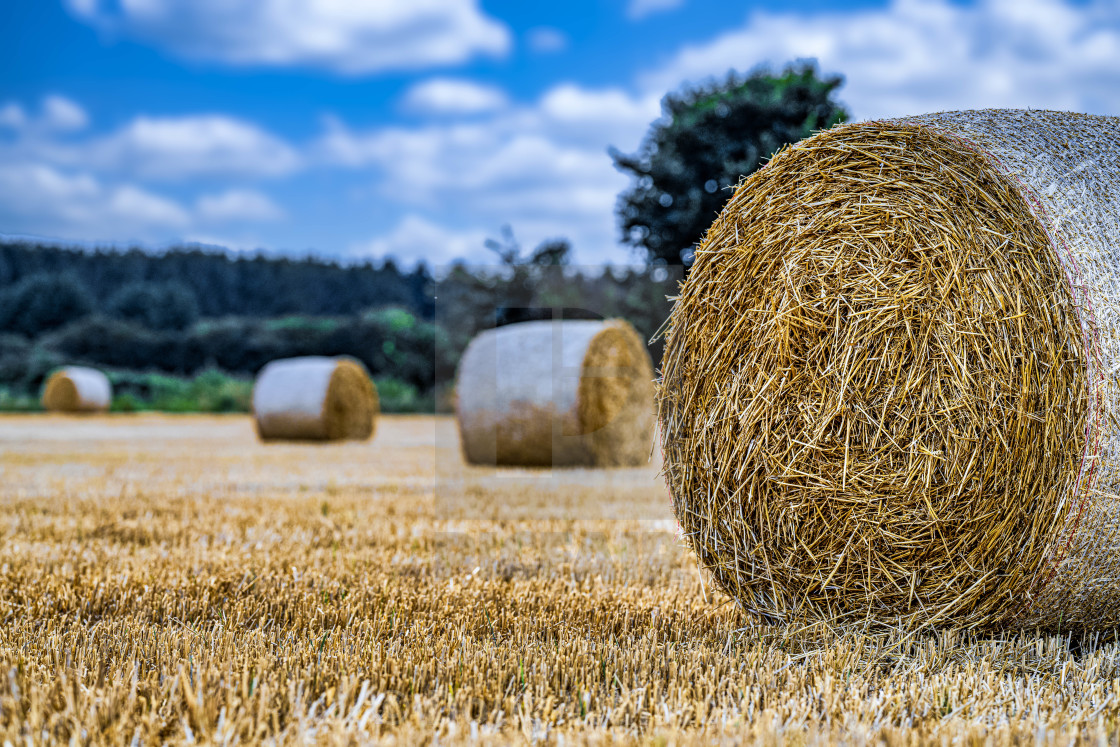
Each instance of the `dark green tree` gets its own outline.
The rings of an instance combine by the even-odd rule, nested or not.
[[[617,207],[623,242],[646,254],[650,261],[690,265],[693,248],[731,195],[729,188],[760,167],[777,149],[846,120],[849,113],[832,96],[843,81],[841,76],[820,77],[814,64],[798,63],[777,76],[761,69],[745,77],[733,72],[724,80],[668,94],[662,101],[663,116],[654,123],[635,154],[625,154],[610,148],[616,168],[634,178],[629,188],[620,195]]]
[[[37,273],[29,276],[0,293],[0,329],[17,333],[33,338],[44,332],[49,331],[86,316],[93,311],[93,301],[86,287],[73,276],[65,274]]]
[[[110,298],[107,310],[112,316],[139,324],[152,330],[181,330],[193,324],[199,316],[198,300],[193,290],[183,284],[174,281],[162,282],[139,281],[126,284]]]

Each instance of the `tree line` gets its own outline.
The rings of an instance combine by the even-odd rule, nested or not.
[[[470,340],[483,329],[517,321],[554,318],[627,318],[648,337],[668,314],[668,297],[675,289],[671,273],[657,266],[586,269],[571,266],[571,246],[565,241],[548,241],[524,255],[509,231],[503,243],[495,242],[497,262],[489,267],[454,265],[444,277],[434,279],[422,265],[406,273],[391,265],[346,267],[316,259],[247,258],[177,249],[160,254],[97,252],[21,243],[0,243],[0,257],[7,261],[9,282],[0,287],[0,407],[31,406],[46,376],[59,365],[80,363],[107,370],[124,407],[143,407],[174,400],[176,409],[191,409],[192,396],[200,409],[246,409],[251,378],[270,360],[301,355],[348,355],[363,362],[377,381],[387,411],[448,409],[457,361]],[[252,288],[255,301],[224,296],[228,288]],[[362,282],[377,283],[384,294],[372,299]],[[198,277],[211,277],[217,300]],[[264,292],[277,278],[275,298]],[[215,387],[228,394],[211,397]]]
[[[173,287],[179,295],[192,295],[198,315],[208,317],[233,316],[271,317],[287,314],[327,315],[355,313],[374,306],[398,306],[430,320],[433,310],[428,294],[431,275],[424,262],[409,272],[402,271],[391,258],[379,263],[346,264],[315,258],[277,258],[260,255],[241,256],[195,248],[179,248],[156,254],[139,249],[76,251],[70,248],[22,241],[0,242],[0,287],[6,290],[40,276],[73,280],[92,297],[105,300],[138,282],[162,288]]]

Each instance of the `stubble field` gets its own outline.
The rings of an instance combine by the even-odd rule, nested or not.
[[[258,444],[248,417],[146,416],[9,416],[0,418],[0,738],[14,745],[58,742],[124,744],[189,743],[535,742],[776,743],[1035,743],[1118,740],[1120,649],[1106,637],[1015,635],[982,638],[949,631],[912,636],[758,626],[702,583],[690,556],[675,536],[667,494],[654,466],[630,470],[488,470],[462,466],[451,418],[384,417],[370,444]]]

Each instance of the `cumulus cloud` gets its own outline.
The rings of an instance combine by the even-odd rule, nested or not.
[[[57,95],[50,95],[43,100],[43,112],[41,120],[44,127],[59,131],[74,131],[84,129],[88,123],[88,117],[84,109],[74,102],[64,97]]]
[[[544,54],[562,51],[568,47],[569,39],[561,30],[551,27],[536,27],[529,30],[526,36],[529,47],[532,51]]]
[[[893,0],[886,8],[816,13],[753,13],[742,26],[703,43],[682,48],[667,64],[645,76],[642,82],[651,90],[669,90],[684,80],[694,81],[744,68],[746,60],[779,66],[797,58],[817,58],[823,70],[843,72],[848,82],[840,94],[858,118],[876,118],[950,109],[1000,107],[1065,109],[1108,114],[1120,114],[1120,19],[1111,0],[1091,0],[1087,4],[1047,0],[983,0],[969,7],[945,0]]]
[[[259,190],[230,188],[200,195],[192,201],[181,199],[181,193],[209,182],[227,182],[234,178],[283,176],[302,166],[298,148],[250,123],[222,115],[201,115],[181,117],[139,117],[106,134],[75,133],[90,126],[83,107],[63,96],[46,96],[37,112],[30,115],[17,101],[0,106],[0,126],[10,132],[0,143],[0,223],[7,232],[30,233],[58,238],[105,241],[169,241],[183,237],[203,225],[264,223],[284,217],[281,208]],[[159,193],[146,183],[176,181],[176,198]]]
[[[620,90],[589,90],[568,84],[549,90],[534,105],[511,108],[477,120],[434,123],[412,128],[390,127],[357,132],[338,120],[329,121],[327,131],[316,146],[317,158],[326,163],[375,171],[382,198],[408,205],[416,215],[440,211],[446,225],[464,226],[462,235],[474,238],[495,233],[502,224],[510,223],[527,247],[550,237],[565,236],[573,240],[578,261],[625,260],[627,253],[617,247],[613,213],[614,200],[627,179],[615,170],[605,148],[609,143],[632,149],[659,110],[657,96],[632,96]]]
[[[357,258],[379,258],[391,256],[408,263],[423,259],[434,265],[448,264],[457,259],[486,260],[483,244],[487,237],[485,233],[476,229],[459,229],[447,227],[415,213],[406,214],[390,231],[372,239],[354,244],[350,249],[350,254]]]
[[[274,177],[290,173],[300,166],[300,158],[295,147],[251,123],[223,115],[195,115],[180,117],[137,117],[115,132],[80,144],[39,148],[43,155],[61,161],[115,171],[146,179],[175,180],[209,176]]]
[[[227,0],[66,0],[72,15],[109,33],[124,36],[163,48],[180,57],[243,66],[308,66],[350,75],[461,64],[479,55],[502,56],[511,47],[508,27],[482,12],[476,0],[378,0],[362,2],[342,2],[338,0],[261,0],[234,2]]]
[[[196,213],[203,220],[209,222],[257,221],[272,221],[283,217],[283,211],[267,196],[255,190],[241,189],[231,189],[220,193],[204,195],[198,199]]]
[[[0,107],[0,127],[12,130],[21,130],[26,126],[28,119],[27,115],[21,106],[14,102],[9,102]]]
[[[9,102],[0,107],[0,127],[23,133],[54,134],[84,129],[88,124],[88,115],[80,105],[65,97],[51,93],[43,98],[38,115],[29,114],[18,102]]]
[[[627,14],[632,20],[637,20],[653,14],[670,10],[676,9],[684,4],[684,0],[630,0],[627,7]]]
[[[660,112],[660,93],[635,95],[618,88],[590,89],[572,84],[563,84],[546,91],[539,103],[540,117],[546,129],[557,132],[563,132],[566,137],[579,137],[585,141],[599,145],[604,149],[611,144],[624,148],[634,146]]]
[[[421,82],[415,85],[404,95],[403,104],[409,110],[426,113],[447,114],[473,114],[504,108],[508,102],[504,92],[495,87],[460,79],[436,78]]]
[[[175,201],[129,183],[107,184],[87,172],[68,172],[38,163],[2,163],[0,167],[0,220],[7,231],[81,240],[123,240],[152,238],[186,227],[191,219],[189,212]]]

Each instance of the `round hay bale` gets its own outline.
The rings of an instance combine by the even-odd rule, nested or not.
[[[741,184],[696,251],[696,260],[670,318],[659,400],[667,479],[679,521],[702,566],[744,608],[770,621],[800,618],[987,627],[1093,628],[1120,625],[1120,385],[1120,118],[1041,111],[988,110],[955,112],[834,127],[785,150]]]
[[[366,440],[373,436],[379,404],[376,388],[364,366],[353,359],[311,356],[271,361],[260,371],[254,385],[252,404],[259,436],[263,440]]]
[[[112,388],[107,376],[101,371],[89,367],[71,366],[56,370],[46,381],[41,400],[42,405],[47,411],[78,413],[83,412],[103,412],[110,408],[112,397]]]
[[[632,326],[621,320],[601,321],[569,320],[525,322],[485,331],[473,339],[461,358],[458,376],[457,413],[463,451],[468,462],[489,465],[556,466],[635,466],[647,462],[652,443],[653,409],[652,363],[644,344]]]

